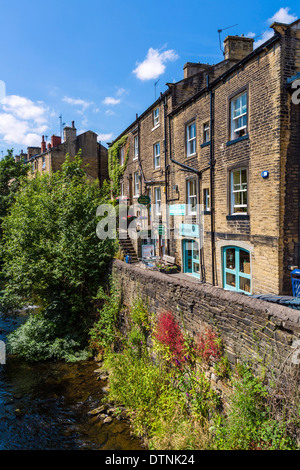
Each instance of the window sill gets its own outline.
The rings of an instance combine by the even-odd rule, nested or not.
[[[203,145],[202,143],[200,147],[203,148],[210,145],[211,141],[207,141],[209,142],[204,142]]]
[[[151,132],[152,132],[158,128],[160,127],[160,123],[158,124],[152,128]]]
[[[135,157],[134,159],[133,157],[133,161],[137,161],[138,159],[138,157]]]
[[[187,155],[186,158],[188,159],[193,157],[197,157],[197,153],[192,153],[194,154]]]
[[[226,145],[227,146],[229,146],[236,143],[244,140],[248,140],[249,139],[249,135],[247,134],[243,136],[233,140],[227,142]]]
[[[227,215],[226,218],[228,220],[250,220],[250,218],[249,214],[233,214],[231,215]]]

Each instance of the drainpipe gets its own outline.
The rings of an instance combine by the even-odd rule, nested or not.
[[[213,103],[214,97],[212,88],[210,88],[209,79],[209,75],[207,75],[207,88],[209,89],[210,97],[210,206],[211,234],[211,253],[212,275],[212,285],[215,286],[215,242],[214,221],[214,163],[215,165],[214,158],[214,124],[213,107]]]
[[[168,174],[167,153],[167,128],[166,107],[166,97],[164,97],[163,105],[164,115],[164,150],[165,172],[165,196],[166,212],[167,234],[167,255],[170,255],[170,243],[169,236],[170,232],[169,227],[169,217],[168,196]]]

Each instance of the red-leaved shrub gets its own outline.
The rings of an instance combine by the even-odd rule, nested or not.
[[[197,339],[197,351],[199,355],[203,360],[207,361],[210,359],[217,360],[221,358],[222,354],[222,348],[220,340],[218,336],[211,328],[207,328],[204,334],[199,334]]]
[[[154,334],[154,338],[159,342],[164,345],[168,347],[173,359],[177,364],[182,360],[184,345],[184,338],[179,326],[172,313],[170,312],[162,312],[158,317],[156,328]]]

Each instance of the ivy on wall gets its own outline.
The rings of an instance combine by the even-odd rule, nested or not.
[[[109,177],[111,182],[112,188],[111,187],[113,197],[116,197],[120,195],[120,180],[123,175],[125,171],[129,156],[129,143],[127,145],[128,135],[124,135],[109,148],[108,153],[108,165]],[[124,162],[122,166],[120,163],[120,151],[123,146],[124,148]]]

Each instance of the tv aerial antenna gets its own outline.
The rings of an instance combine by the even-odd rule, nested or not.
[[[218,29],[217,31],[219,35],[219,41],[220,49],[222,52],[224,57],[225,53],[223,49],[222,50],[221,39],[221,33],[226,30],[232,28],[236,26],[238,26],[238,24],[236,24],[222,29]]]
[[[158,83],[160,80],[159,78],[154,84],[155,94],[155,102],[156,100],[156,90]]]

